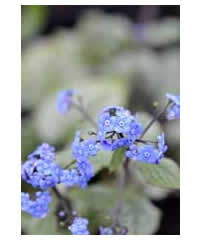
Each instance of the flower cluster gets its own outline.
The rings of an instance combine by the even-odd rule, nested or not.
[[[62,114],[68,113],[67,112],[70,107],[72,103],[72,97],[74,96],[75,92],[73,89],[68,89],[70,90],[64,90],[60,92],[59,93],[57,97],[56,108],[57,106],[57,111],[61,113]]]
[[[127,110],[122,107],[116,106],[112,106],[114,107],[108,107],[104,109],[103,110],[100,114],[98,121],[98,139],[104,149],[113,151],[120,147],[128,146],[133,142],[141,135],[142,131],[142,126],[139,122],[135,116],[131,115],[131,113]]]
[[[75,217],[73,221],[72,226],[71,224],[68,228],[74,236],[75,235],[88,235],[90,234],[88,230],[88,220],[84,218],[80,217]]]
[[[82,188],[85,188],[90,180],[94,175],[94,170],[90,161],[92,157],[96,156],[100,150],[114,151],[119,148],[125,148],[125,157],[136,161],[143,162],[150,164],[159,164],[168,148],[165,142],[165,137],[164,133],[157,137],[157,142],[143,140],[143,136],[148,127],[145,130],[135,115],[131,114],[127,109],[117,106],[111,106],[103,109],[98,118],[98,126],[96,134],[93,131],[94,138],[84,139],[80,136],[80,132],[77,130],[72,146],[72,151],[73,157],[76,161],[76,165],[74,168],[62,169],[55,161],[56,156],[54,147],[46,143],[44,143],[37,147],[35,151],[28,156],[28,160],[22,165],[21,172],[22,179],[34,187],[43,190],[36,193],[34,199],[30,198],[28,193],[21,193],[21,206],[22,210],[37,218],[42,218],[46,216],[48,212],[48,206],[51,201],[50,193],[46,189],[53,188],[58,184],[62,183],[69,187],[77,185]],[[84,218],[72,214],[73,219],[73,223],[68,227],[73,235],[86,235],[90,234],[88,230],[88,220]],[[166,111],[166,115],[168,120],[180,118],[180,97],[169,94],[166,95],[169,100]],[[74,95],[74,90],[62,91],[58,96],[57,103],[57,108],[60,113],[66,113],[72,103],[72,98]],[[111,227],[99,227],[100,235],[125,235],[128,231],[126,227],[115,228]],[[60,211],[58,217],[65,218],[65,211]]]
[[[62,169],[55,161],[55,148],[46,143],[44,143],[37,147],[35,151],[28,156],[28,160],[22,165],[21,171],[21,175],[22,179],[36,188],[40,188],[42,190],[55,187],[57,184],[64,183],[67,187],[71,187],[75,185],[78,185],[83,188],[87,185],[88,181],[94,176],[94,172],[91,164],[88,157],[90,156],[94,156],[99,149],[95,141],[91,140],[82,141],[80,138],[80,133],[77,133],[74,141],[72,145],[73,153],[77,163],[77,167],[72,169]],[[35,217],[40,217],[41,213],[39,208],[35,208],[34,211],[28,210],[24,207],[22,207],[22,210],[27,212]],[[25,195],[28,200],[28,194],[24,193],[22,198],[23,202],[23,206],[27,206],[27,204],[24,204],[25,200]],[[33,202],[29,202],[33,205],[30,205],[34,207]],[[46,211],[47,213],[48,204],[46,206]],[[37,200],[36,204],[39,202]]]
[[[31,200],[29,194],[27,193],[22,192],[21,195],[21,207],[22,211],[24,211],[32,215],[33,217],[38,218],[43,218],[47,215],[48,211],[48,206],[52,199],[49,192],[45,191],[47,192],[36,192],[35,196],[35,200]]]
[[[33,153],[28,156],[28,161],[25,162],[22,166],[21,173],[22,179],[33,186],[33,187],[42,189],[43,190],[53,187],[60,182],[60,176],[62,171],[60,167],[54,162],[55,154],[55,148],[46,143],[44,143],[38,147]]]
[[[89,180],[94,176],[94,172],[91,162],[90,164],[89,156],[96,156],[97,153],[100,149],[99,143],[97,143],[95,139],[83,140],[80,136],[80,132],[78,131],[75,136],[75,138],[72,144],[72,150],[73,156],[76,160],[76,167],[72,169],[69,169],[63,170],[60,178],[60,182],[64,183],[67,187],[70,187],[74,185],[78,185],[82,188],[86,187]]]
[[[164,132],[162,135],[158,137],[158,140],[157,145],[155,148],[154,146],[149,144],[145,144],[144,146],[138,146],[135,144],[130,145],[127,151],[126,152],[126,156],[134,160],[139,161],[140,161],[152,164],[159,164],[161,160],[164,156],[164,154],[167,150],[168,148],[166,144],[165,143],[165,139]]]
[[[41,145],[37,147],[35,151],[29,155],[28,154],[28,159],[38,158],[40,159],[47,160],[51,160],[51,161],[55,159],[55,148],[47,143],[45,143],[41,144]]]
[[[170,102],[170,105],[167,110],[167,115],[166,115],[168,120],[179,119],[180,119],[180,97],[181,96],[177,95],[168,94],[166,95]]]
[[[76,159],[78,168],[80,173],[80,177],[79,184],[81,187],[85,187],[87,183],[94,175],[93,167],[92,166],[89,160],[89,156],[96,156],[97,153],[100,149],[99,143],[98,143],[93,139],[85,140],[81,139],[80,134],[80,132],[77,132],[75,138],[75,139],[72,145],[72,152],[75,159]]]
[[[113,107],[109,107],[104,109],[101,113],[99,117],[98,124],[98,132],[97,137],[101,144],[104,149],[112,151],[116,150],[117,148],[124,147],[126,148],[126,157],[133,159],[137,161],[141,161],[146,162],[152,164],[158,164],[163,157],[165,152],[167,151],[167,147],[165,143],[165,139],[164,134],[158,137],[158,141],[156,147],[154,145],[144,141],[143,142],[144,145],[138,145],[143,130],[142,126],[136,117],[132,115],[129,111],[121,107],[115,106]]]
[[[77,167],[69,170],[62,171],[61,178],[60,182],[64,183],[68,188],[76,184],[83,188],[87,185],[88,181],[94,176],[93,168],[90,162],[89,157],[96,156],[99,151],[103,148],[103,149],[113,151],[118,148],[125,147],[126,149],[126,156],[137,161],[141,161],[153,164],[158,164],[164,156],[164,154],[167,150],[164,134],[158,137],[158,141],[156,146],[146,143],[142,146],[138,145],[138,140],[141,135],[143,130],[142,126],[136,117],[134,116],[127,110],[122,107],[116,106],[104,108],[100,115],[98,121],[98,130],[96,134],[96,139],[81,139],[79,130],[76,134],[75,138],[72,144],[72,149],[73,157],[76,159]]]

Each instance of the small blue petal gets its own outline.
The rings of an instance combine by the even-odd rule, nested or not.
[[[73,89],[68,89],[70,90],[64,90],[58,93],[56,104],[57,111],[61,113],[62,114],[68,113],[67,112],[68,110],[71,105],[72,101],[72,97],[74,96],[75,92]]]
[[[168,120],[179,119],[180,119],[180,96],[178,95],[166,94],[167,98],[171,101],[171,103],[167,110],[166,116]]]

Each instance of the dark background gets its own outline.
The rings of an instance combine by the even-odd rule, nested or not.
[[[102,10],[106,13],[111,13],[109,14],[118,13],[124,15],[128,17],[132,20],[137,23],[143,23],[168,17],[173,17],[180,18],[180,7],[178,6],[140,6],[119,6],[121,5],[115,6],[104,6],[102,5],[90,6],[84,5],[86,6],[48,6],[48,21],[44,30],[42,34],[48,34],[55,30],[59,26],[70,27],[74,27],[81,15],[85,10],[91,9],[98,9]]]
[[[167,17],[171,17],[180,18],[180,6],[178,5],[173,6],[169,5],[149,5],[147,6],[143,5],[139,6],[111,5],[100,5],[90,6],[86,5],[82,6],[65,6],[52,5],[47,7],[47,20],[43,29],[39,34],[45,35],[50,34],[60,26],[69,28],[73,28],[79,20],[82,14],[89,9],[94,9],[101,10],[108,14],[112,14],[115,13],[123,15],[127,17],[135,23],[141,23],[150,22],[156,20],[160,20]],[[22,6],[22,14],[25,10],[26,6]]]

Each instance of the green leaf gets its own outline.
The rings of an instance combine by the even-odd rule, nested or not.
[[[136,167],[137,167],[147,183],[150,184],[165,188],[175,189],[179,189],[180,187],[180,172],[179,168],[176,163],[172,160],[168,158],[163,158],[160,164],[150,164],[142,162],[136,162]]]
[[[65,167],[73,163],[74,159],[72,155],[72,150],[70,149],[62,151],[56,153],[56,161],[61,167]]]
[[[71,198],[72,197],[75,209],[79,212],[81,216],[87,217],[89,220],[89,227],[92,234],[96,234],[99,226],[110,226],[112,220],[113,208],[115,208],[119,198],[119,194],[118,189],[114,186],[107,186],[100,185],[96,186],[93,186],[83,190],[83,191],[75,189],[70,193]],[[149,201],[147,197],[137,192],[133,189],[128,188],[124,196],[124,202],[122,212],[120,219],[122,225],[127,226],[129,230],[128,235],[139,234],[152,234],[158,229],[161,214],[159,210]]]
[[[100,151],[100,153],[99,151],[95,157],[90,157],[90,160],[94,169],[95,174],[99,172],[101,169],[105,168],[109,168],[111,162],[112,156],[112,152],[108,151]]]
[[[115,151],[114,152],[112,156],[110,167],[111,168],[109,168],[111,172],[113,172],[119,169],[121,163],[125,155],[125,153],[126,149],[124,148],[120,148]]]
[[[132,190],[132,192],[131,190],[126,198],[126,200],[125,205],[123,210],[122,221],[125,227],[126,226],[127,226],[129,230],[128,234],[131,235],[141,235],[154,234],[157,229],[158,229],[160,221],[161,214],[158,208],[154,206],[148,198]]]
[[[149,197],[150,199],[155,200],[161,200],[167,197],[172,190],[171,189],[163,188],[156,186],[155,185],[145,184],[144,189],[144,191],[143,189],[145,195]]]

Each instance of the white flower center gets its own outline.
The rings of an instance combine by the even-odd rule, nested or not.
[[[152,155],[148,152],[144,152],[144,156],[147,158],[148,158]]]
[[[81,149],[79,149],[78,152],[81,156],[82,154],[83,153]]]
[[[120,121],[119,124],[122,128],[125,124],[123,121]]]
[[[105,123],[106,126],[109,126],[110,124],[110,120],[106,120]]]
[[[135,129],[132,129],[131,132],[133,135],[135,133]]]
[[[91,144],[89,144],[89,149],[92,150],[93,149],[93,145]]]
[[[137,152],[135,148],[133,151],[132,149],[132,153],[135,155]]]

